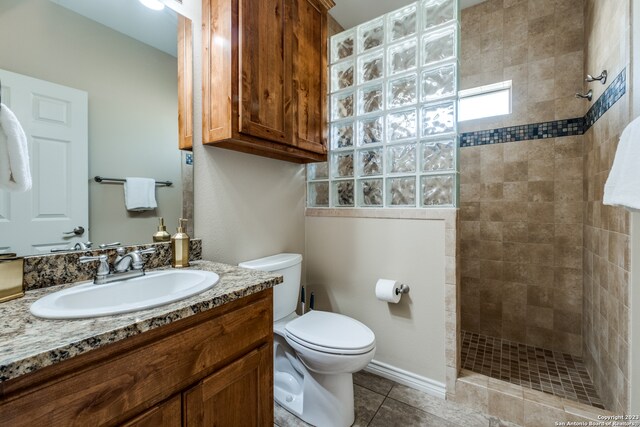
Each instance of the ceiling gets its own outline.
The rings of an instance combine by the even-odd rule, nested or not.
[[[50,0],[57,4],[146,44],[158,49],[172,56],[177,57],[177,14],[167,6],[161,11],[154,11],[142,5],[139,1],[131,0]]]
[[[337,5],[328,12],[341,24],[344,29],[348,29],[394,10],[415,2],[415,0],[334,0]],[[463,9],[483,2],[485,0],[459,0],[460,7]]]
[[[175,57],[177,56],[177,14],[167,6],[161,11],[152,11],[135,0],[50,0],[53,2],[135,39],[158,49]],[[335,0],[336,6],[330,10],[330,14],[346,29],[350,28],[394,10],[415,2],[415,0]],[[458,0],[462,9],[481,3],[486,0]]]

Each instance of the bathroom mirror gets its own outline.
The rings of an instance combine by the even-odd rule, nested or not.
[[[26,193],[12,193],[0,190],[0,252],[16,252],[20,255],[45,254],[54,249],[72,247],[75,243],[91,241],[94,248],[103,243],[141,244],[151,242],[160,216],[164,217],[168,232],[174,232],[179,218],[193,206],[191,186],[191,156],[178,150],[178,24],[191,26],[191,22],[168,7],[155,11],[134,0],[3,0],[0,4],[0,80],[2,84],[2,102],[14,110],[24,125],[29,141],[34,188]],[[172,182],[171,186],[156,186],[157,209],[133,213],[125,208],[123,183],[95,182],[94,176],[122,179],[126,177],[145,177]],[[70,142],[82,140],[79,150]],[[177,0],[164,0],[167,7]]]

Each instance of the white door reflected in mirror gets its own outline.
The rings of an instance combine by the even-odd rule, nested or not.
[[[2,239],[0,252],[14,252],[20,254],[47,254],[53,249],[68,247],[82,240],[89,240],[88,225],[88,96],[86,92],[0,69],[0,77],[3,87],[3,101],[14,113],[22,125],[27,136],[33,183],[32,189],[24,193],[16,193],[0,190],[0,235]],[[81,228],[85,231],[80,234],[75,231]]]

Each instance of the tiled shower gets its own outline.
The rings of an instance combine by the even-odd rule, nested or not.
[[[623,413],[628,406],[628,349],[629,213],[624,209],[602,205],[603,189],[620,133],[629,120],[626,82],[628,65],[628,11],[621,5],[591,0],[525,1],[488,1],[462,11],[461,24],[460,87],[464,89],[508,80],[512,80],[512,111],[510,115],[460,124],[460,206],[462,367],[497,378],[590,405]],[[583,83],[586,73],[597,75],[605,68],[609,73],[607,84]],[[593,103],[573,97],[590,89],[594,91]],[[614,28],[607,22],[620,24]]]
[[[594,0],[488,0],[461,11],[459,27],[448,7],[452,0],[421,0],[417,8],[434,7],[438,21],[429,27],[426,16],[410,6],[337,35],[331,40],[330,162],[308,166],[308,206],[339,208],[458,207],[458,223],[461,368],[588,405],[623,413],[629,405],[629,212],[602,204],[603,189],[618,139],[630,117],[627,85],[630,54],[628,0],[613,2]],[[510,115],[451,124],[457,106],[449,107],[453,91],[511,81],[512,101]],[[610,76],[605,85],[583,83],[586,73],[596,75],[606,68]],[[430,63],[425,48],[430,40],[441,39],[434,47],[441,59]],[[593,89],[592,103],[573,96]],[[446,108],[430,118],[428,108],[446,104]],[[452,32],[454,44],[442,41],[446,32]],[[445,126],[429,127],[434,118]]]

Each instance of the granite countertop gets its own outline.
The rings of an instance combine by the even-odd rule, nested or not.
[[[77,285],[78,283],[65,284],[26,292],[23,298],[0,304],[0,383],[57,363],[98,348],[199,313],[272,287],[282,282],[282,276],[239,268],[234,266],[206,261],[194,261],[189,268],[214,272],[220,276],[220,282],[209,290],[192,297],[160,307],[124,314],[95,318],[72,320],[50,320],[37,318],[29,312],[30,305],[39,298],[47,294]]]

